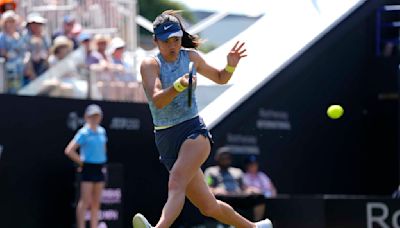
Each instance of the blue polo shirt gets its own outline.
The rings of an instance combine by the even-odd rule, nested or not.
[[[78,131],[74,138],[75,142],[80,146],[80,155],[81,159],[84,163],[88,163],[101,164],[107,161],[106,151],[106,147],[107,139],[106,132],[104,128],[100,126],[98,126],[95,132],[86,125]]]

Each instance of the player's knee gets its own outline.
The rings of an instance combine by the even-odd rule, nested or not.
[[[220,208],[218,204],[216,203],[213,203],[209,204],[205,204],[203,207],[199,208],[201,214],[205,216],[214,218],[217,217],[220,212]]]
[[[180,192],[184,192],[186,187],[181,179],[176,176],[172,175],[171,175],[169,179],[168,185],[168,189],[169,191]]]
[[[100,199],[95,199],[93,198],[91,202],[91,207],[99,208],[101,203]]]
[[[80,200],[78,204],[79,207],[85,209],[89,208],[91,205],[89,204],[91,203],[83,200]]]
[[[169,177],[168,186],[168,190],[171,191],[183,191],[184,189],[183,183],[179,180],[177,178],[171,177],[170,179]]]
[[[88,208],[91,207],[92,203],[92,199],[89,197],[85,198],[82,199],[82,204],[84,208]]]
[[[93,210],[98,210],[100,207],[100,202],[92,201],[91,204],[90,208]]]

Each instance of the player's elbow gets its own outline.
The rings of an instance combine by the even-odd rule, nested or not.
[[[64,153],[67,157],[68,156],[72,153],[72,150],[71,149],[67,147],[66,149],[65,147]]]
[[[219,85],[223,85],[227,84],[229,80],[224,79],[220,77],[221,78],[219,78],[216,80],[213,81]]]
[[[216,83],[220,85],[224,85],[227,84],[229,81],[229,79],[221,79]]]

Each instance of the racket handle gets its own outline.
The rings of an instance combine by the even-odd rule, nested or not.
[[[192,93],[193,87],[192,89],[193,81],[194,65],[193,61],[192,63],[191,61],[189,64],[189,75],[188,92],[188,106],[191,107],[192,103]]]

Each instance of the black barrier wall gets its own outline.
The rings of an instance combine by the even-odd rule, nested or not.
[[[329,193],[334,194],[391,194],[398,186],[398,98],[390,99],[385,95],[397,93],[398,87],[397,69],[400,62],[398,57],[383,58],[375,56],[375,11],[382,1],[368,1],[343,22],[332,30],[308,50],[266,84],[213,129],[213,133],[216,141],[216,147],[226,145],[233,147],[236,153],[243,154],[237,159],[242,159],[245,153],[260,153],[262,167],[270,176],[276,185],[280,193],[301,194]],[[326,110],[330,104],[341,104],[345,110],[344,116],[338,120],[329,119],[326,114]]]
[[[316,197],[302,197],[286,198],[266,199],[268,217],[273,221],[274,227],[283,228],[297,227],[316,228],[380,228],[399,227],[400,205],[400,201],[396,199],[381,198],[362,196],[334,196],[327,195]]]
[[[109,162],[122,164],[124,176],[123,206],[124,210],[124,227],[128,227],[130,223],[130,216],[139,211],[145,214],[152,221],[156,220],[160,213],[162,205],[166,198],[167,174],[164,167],[159,163],[153,137],[151,118],[146,104],[137,104],[98,102],[38,97],[23,97],[0,95],[0,144],[3,148],[0,159],[0,228],[16,228],[71,227],[75,219],[75,190],[74,186],[75,176],[75,168],[71,161],[64,155],[64,148],[82,123],[83,112],[86,106],[91,103],[98,103],[104,111],[103,125],[107,132],[109,140],[108,147]]]

